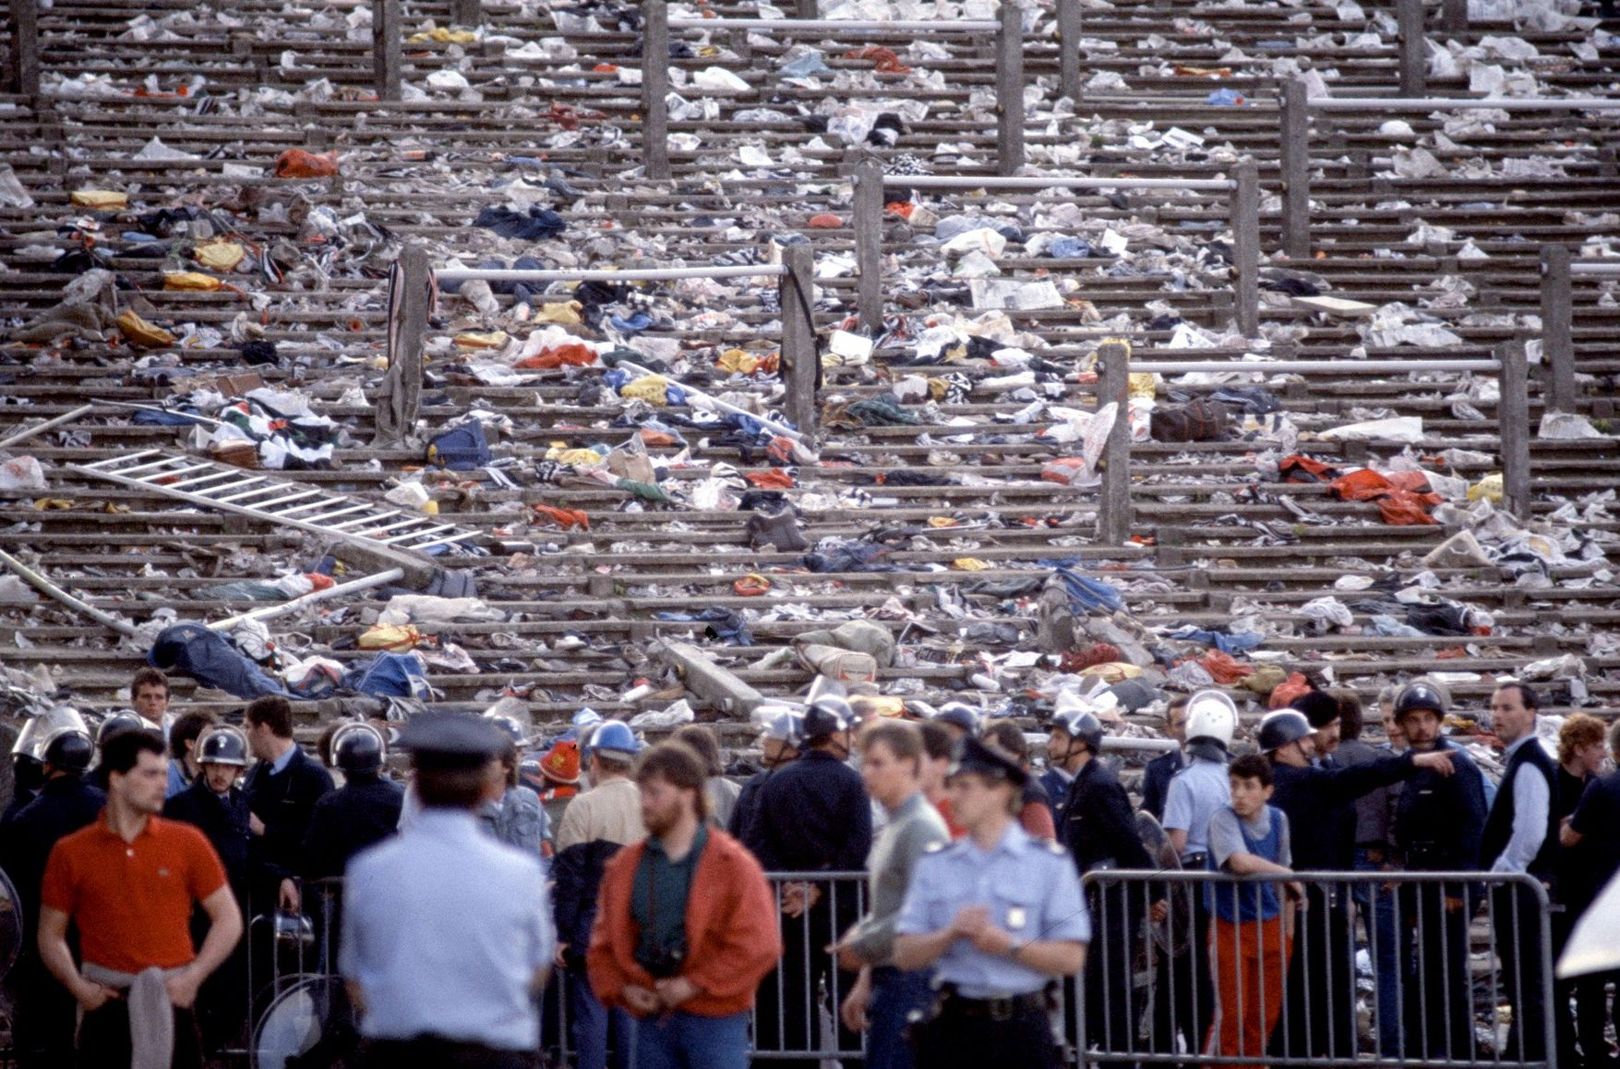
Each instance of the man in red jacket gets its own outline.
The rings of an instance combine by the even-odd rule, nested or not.
[[[706,825],[705,766],[696,753],[680,742],[666,742],[647,751],[636,771],[647,838],[620,850],[605,867],[587,960],[590,983],[603,1004],[623,1007],[638,1018],[635,1064],[641,1069],[674,1069],[699,1064],[709,1069],[748,1069],[748,1020],[756,987],[782,953],[774,896],[757,861],[731,835]]]

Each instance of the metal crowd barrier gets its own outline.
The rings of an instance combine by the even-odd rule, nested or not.
[[[1063,985],[1058,1015],[1071,1057],[1079,1064],[1266,1066],[1324,1069],[1390,1069],[1415,1061],[1439,1069],[1557,1069],[1551,925],[1546,891],[1530,876],[1469,872],[1369,872],[1240,877],[1207,872],[1107,870],[1084,877],[1093,935],[1085,971]],[[861,1058],[865,1037],[842,1029],[838,1010],[856,977],[838,970],[826,950],[866,908],[865,872],[770,873],[779,904],[784,951],[780,966],[760,984],[752,1028],[755,1061]],[[264,1018],[273,1007],[318,1016],[341,998],[336,980],[340,880],[304,887],[306,913],[317,920],[313,940],[276,940],[270,961],[250,959],[250,1044],[256,1065],[276,1038]],[[1274,930],[1212,920],[1206,897],[1226,893],[1235,909],[1263,904],[1286,883],[1299,883],[1307,905],[1293,913],[1291,939]],[[557,1064],[566,1064],[573,1048],[568,986],[555,974],[542,1001],[542,1046]],[[274,918],[256,917],[249,930],[275,935]],[[1516,1047],[1512,1023],[1524,1025],[1526,1043]],[[1358,948],[1366,949],[1366,968],[1358,967]]]
[[[1148,872],[1109,870],[1085,875],[1093,938],[1078,987],[1081,1012],[1071,1038],[1084,1063],[1343,1067],[1402,1065],[1556,1067],[1551,930],[1547,893],[1539,881],[1524,875],[1469,872],[1370,872],[1238,877],[1210,872]],[[1273,904],[1281,908],[1275,921],[1230,923],[1211,913],[1218,894],[1227,913],[1264,915]],[[1290,882],[1303,892],[1304,908],[1286,907]],[[1358,934],[1366,936],[1367,969],[1358,968]],[[1370,1016],[1370,1034],[1359,1023]]]
[[[783,911],[778,914],[784,950],[781,965],[762,982],[757,996],[752,1030],[755,1060],[861,1058],[864,1050],[864,1036],[844,1030],[839,1022],[839,1007],[857,978],[836,968],[827,950],[866,909],[868,876],[864,871],[767,874]],[[306,941],[278,931],[275,915],[263,914],[250,919],[246,944],[248,975],[246,1049],[230,1048],[218,1053],[256,1065],[285,1057],[286,1030],[266,1021],[266,1016],[279,1011],[289,1023],[329,1014],[336,987],[342,881],[337,879],[303,885],[303,915],[311,919],[313,932]],[[567,1064],[573,1049],[573,1013],[566,985],[555,971],[541,1000],[543,1048],[556,1064]]]

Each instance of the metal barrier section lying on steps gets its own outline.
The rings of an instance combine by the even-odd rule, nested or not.
[[[82,465],[68,465],[69,471],[136,489],[147,490],[204,507],[235,513],[267,523],[293,527],[319,535],[332,536],[375,548],[423,551],[442,549],[478,537],[479,533],[366,501],[332,493],[320,487],[260,474],[230,465],[184,456],[170,456],[159,450],[149,450]]]

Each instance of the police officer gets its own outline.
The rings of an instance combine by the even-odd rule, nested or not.
[[[763,768],[743,784],[732,813],[728,831],[746,845],[755,834],[753,827],[758,815],[759,793],[773,773],[798,757],[802,737],[800,716],[791,712],[781,712],[767,721],[762,732],[760,744]]]
[[[344,786],[318,799],[312,812],[303,850],[304,878],[313,881],[341,876],[350,860],[364,849],[396,833],[404,800],[404,788],[382,775],[388,747],[382,732],[364,721],[340,725],[331,742],[334,763],[344,776]]]
[[[1104,726],[1093,712],[1071,709],[1062,724],[1072,744],[1076,771],[1063,807],[1067,817],[1060,837],[1074,857],[1079,874],[1116,869],[1146,870],[1153,867],[1139,836],[1128,795],[1111,769],[1100,758]],[[1136,1047],[1133,981],[1134,937],[1146,908],[1142,890],[1133,895],[1123,883],[1093,883],[1087,902],[1099,936],[1086,963],[1088,1042],[1106,1051],[1127,1052]]]
[[[1323,767],[1313,763],[1319,736],[1311,716],[1296,707],[1269,713],[1261,722],[1258,744],[1273,766],[1274,792],[1270,804],[1284,812],[1294,832],[1291,869],[1301,872],[1343,872],[1354,867],[1354,800],[1378,788],[1403,781],[1425,769],[1444,777],[1452,772],[1451,756],[1442,752],[1396,754],[1352,767]],[[1269,1044],[1275,1055],[1351,1058],[1356,1050],[1354,951],[1348,886],[1306,881],[1306,908],[1298,923],[1304,930],[1293,939],[1283,1014]],[[1336,723],[1338,702],[1322,692],[1313,692],[1298,702],[1322,718],[1329,710]]]
[[[98,759],[89,776],[89,780],[93,786],[105,791],[108,785],[108,772],[99,764],[99,755],[108,741],[119,734],[133,730],[157,730],[157,725],[144,720],[139,714],[128,710],[121,710],[112,713],[103,720],[97,729],[95,743]]]
[[[1181,746],[1186,740],[1188,695],[1176,695],[1171,698],[1166,711],[1166,733],[1178,746],[1150,760],[1145,767],[1142,782],[1142,810],[1162,823],[1170,780],[1185,766],[1186,762]]]
[[[40,888],[50,851],[60,839],[92,823],[107,801],[104,793],[84,781],[94,750],[88,732],[79,728],[64,725],[43,739],[41,770],[43,782],[38,793],[0,832],[0,863],[15,885],[22,924],[23,946],[9,981],[14,994],[13,1041],[20,1068],[63,1066],[72,1062],[76,1004],[70,993],[50,979],[39,958],[35,937]]]
[[[955,814],[968,834],[923,856],[918,863],[896,926],[895,961],[901,970],[934,969],[937,998],[926,1020],[913,1025],[912,1040],[918,1065],[938,1069],[979,1069],[994,1064],[1053,1069],[1059,1064],[1044,991],[1054,978],[1077,973],[1083,966],[1091,927],[1073,863],[1062,847],[1033,840],[1014,820],[1027,774],[1011,756],[972,737],[966,737],[950,772],[949,787]]]
[[[1218,690],[1203,690],[1188,698],[1186,729],[1186,767],[1174,775],[1167,789],[1163,825],[1168,839],[1179,854],[1182,868],[1201,872],[1209,866],[1209,822],[1215,812],[1230,802],[1230,786],[1227,768],[1229,750],[1237,722],[1237,708],[1230,698]],[[1215,1000],[1208,946],[1210,917],[1204,895],[1194,894],[1192,912],[1192,930],[1184,952],[1171,958],[1168,976],[1158,976],[1155,985],[1155,1035],[1160,1042],[1173,1046],[1178,1035],[1188,1052],[1201,1051],[1214,1013]],[[1170,927],[1185,932],[1189,919],[1171,914],[1165,918]]]
[[[1409,748],[1419,754],[1440,752],[1451,756],[1454,774],[1447,778],[1436,771],[1421,771],[1406,784],[1396,805],[1394,839],[1403,867],[1410,871],[1476,871],[1486,812],[1482,774],[1462,750],[1440,735],[1449,702],[1437,685],[1422,679],[1406,685],[1396,696],[1393,714],[1404,730]],[[1464,1060],[1473,1057],[1472,1001],[1468,963],[1468,929],[1476,887],[1463,883],[1406,885],[1401,896],[1400,914],[1408,928],[1415,924],[1415,947],[1403,986],[1407,1021],[1405,1057]]]
[[[237,783],[249,763],[248,744],[241,730],[222,725],[205,731],[197,740],[193,754],[198,771],[189,787],[165,801],[162,816],[195,825],[211,843],[225,868],[227,880],[238,905],[245,908],[250,882],[250,813],[245,795]],[[195,1007],[198,1023],[207,1051],[239,1046],[245,1021],[246,988],[246,944],[239,941],[226,961],[203,984]],[[208,928],[205,915],[193,918],[193,939],[200,943]]]
[[[767,872],[862,871],[872,843],[872,809],[859,774],[846,763],[851,751],[854,715],[846,699],[828,694],[811,703],[801,723],[806,749],[800,758],[775,772],[760,789],[758,815],[745,842]],[[758,1008],[759,1048],[813,1049],[815,1021],[805,1021],[806,989],[814,993],[818,980],[826,983],[836,1007],[857,982],[856,973],[841,969],[827,975],[828,959],[819,951],[837,940],[858,919],[858,895],[852,885],[835,897],[830,883],[788,883],[782,890],[781,909],[789,924],[784,937],[785,951],[779,971],[763,981]],[[841,1028],[841,1048],[858,1046],[859,1035]],[[775,975],[781,978],[780,994]]]
[[[362,852],[348,866],[339,966],[359,1014],[367,1064],[382,1069],[539,1069],[539,1020],[534,1001],[556,949],[539,856],[500,843],[480,828],[475,813],[505,790],[497,757],[504,743],[498,727],[470,714],[428,714],[414,716],[401,735],[400,745],[411,751],[415,770],[414,789],[424,809],[405,831]]]

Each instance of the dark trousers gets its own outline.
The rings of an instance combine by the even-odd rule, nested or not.
[[[1134,921],[1141,914],[1128,899],[1128,886],[1121,884],[1103,884],[1093,890],[1088,904],[1097,938],[1092,939],[1085,963],[1085,996],[1086,1047],[1108,1052],[1125,1053],[1137,1050],[1134,972]]]
[[[1407,1029],[1404,1051],[1406,1057],[1465,1060],[1475,1057],[1472,1024],[1472,994],[1468,964],[1468,934],[1469,920],[1468,889],[1460,884],[1408,885],[1400,896],[1402,926],[1412,935],[1408,975],[1401,988]]]
[[[1168,916],[1167,923],[1178,940],[1185,938],[1187,946],[1180,954],[1172,955],[1156,947],[1153,981],[1149,991],[1151,1002],[1153,1050],[1163,1052],[1176,1052],[1178,1036],[1187,1053],[1196,1055],[1201,1051],[1213,1019],[1215,1001],[1215,990],[1209,955],[1209,917],[1196,886],[1191,918],[1183,912]]]
[[[85,1014],[79,1028],[78,1054],[76,1064],[79,1069],[128,1069],[131,1063],[132,1051],[127,1003],[121,998],[109,1001],[95,1011]],[[200,1069],[202,1062],[200,1039],[195,1018],[191,1011],[175,1008],[174,1012],[174,1045],[171,1066],[175,1069]]]
[[[849,884],[827,881],[816,884],[821,894],[815,905],[796,918],[780,915],[784,949],[778,968],[766,977],[756,991],[755,1046],[758,1051],[815,1051],[831,1045],[833,1036],[822,1036],[822,1007],[827,1008],[834,1023],[839,1050],[858,1050],[861,1036],[843,1027],[838,1008],[858,978],[858,974],[837,969],[831,956],[825,951],[859,916],[858,901]],[[771,1064],[786,1069],[796,1066],[815,1069],[822,1059],[814,1057],[801,1060],[774,1060]]]
[[[1269,1043],[1273,1056],[1350,1058],[1356,1051],[1354,947],[1348,887],[1306,884],[1307,908],[1296,914],[1296,927],[1285,985],[1285,999],[1282,1015]]]
[[[1541,945],[1547,930],[1547,918],[1529,888],[1512,885],[1491,891],[1493,932],[1501,965],[1499,981],[1513,1011],[1505,1054],[1508,1058],[1524,1061],[1540,1061],[1546,1058],[1545,1028],[1547,1008],[1543,983]]]
[[[984,1069],[988,1066],[1004,1066],[1022,1069],[1058,1069],[1058,1054],[1047,1011],[1033,1007],[1022,1007],[1003,1019],[963,1012],[953,1005],[953,999],[945,998],[934,1016],[925,1024],[912,1028],[911,1039],[916,1065],[930,1069]]]
[[[540,1069],[542,1063],[538,1051],[501,1050],[474,1043],[458,1042],[431,1036],[425,1036],[407,1040],[368,1040],[362,1046],[362,1065],[367,1069]]]
[[[77,1013],[75,999],[45,969],[37,954],[25,949],[6,981],[13,1000],[11,1016],[13,1048],[19,1069],[55,1069],[72,1064]]]

